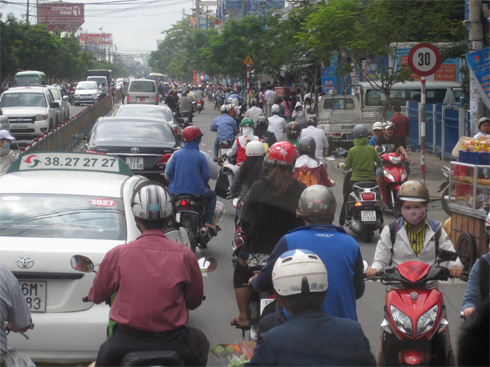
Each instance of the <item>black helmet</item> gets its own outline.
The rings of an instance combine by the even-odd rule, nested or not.
[[[300,139],[298,145],[298,149],[299,155],[303,155],[305,154],[311,157],[315,157],[316,144],[315,140],[311,137],[307,136]]]
[[[263,116],[259,116],[259,118],[257,120],[257,126],[261,126],[268,125],[268,121],[267,117]]]
[[[368,130],[366,126],[361,124],[359,124],[355,126],[353,130],[353,137],[356,138],[363,138],[368,137]]]
[[[290,122],[287,126],[286,132],[288,140],[293,140],[297,139],[301,132],[301,127],[299,123],[297,122]]]
[[[298,204],[296,215],[298,217],[306,218],[309,222],[330,222],[334,219],[336,208],[336,200],[333,191],[325,186],[321,185],[312,185],[305,189],[301,195]]]
[[[314,115],[309,115],[306,120],[306,125],[310,125],[317,126],[318,122],[318,120],[316,116]]]

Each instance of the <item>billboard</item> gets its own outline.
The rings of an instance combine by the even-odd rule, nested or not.
[[[48,31],[52,31],[56,28],[58,28],[62,31],[69,32],[76,32],[81,27],[84,22],[84,4],[57,2],[47,2],[37,4],[37,23],[46,24]]]
[[[81,33],[80,36],[80,43],[82,46],[91,45],[112,45],[112,34],[110,33]]]

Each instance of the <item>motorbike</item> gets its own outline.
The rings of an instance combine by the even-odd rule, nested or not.
[[[384,319],[381,324],[382,333],[381,338],[381,358],[378,365],[387,366],[407,366],[416,365],[447,366],[449,359],[449,346],[448,323],[445,314],[445,306],[443,302],[443,295],[438,288],[438,280],[448,280],[451,272],[446,267],[440,266],[441,262],[454,261],[458,255],[454,252],[440,249],[436,263],[431,266],[425,263],[415,260],[404,263],[396,267],[388,267],[369,280],[379,280],[383,285],[390,286],[385,296]]]
[[[397,153],[385,153],[384,147],[381,147],[380,157],[383,162],[383,182],[381,190],[382,190],[384,203],[393,212],[393,216],[396,217],[397,213],[396,205],[397,201],[397,194],[400,187],[407,179],[408,177],[405,167],[403,164],[404,160],[404,156]]]
[[[226,156],[226,152],[230,151],[233,145],[234,141],[234,139],[220,139],[218,143],[218,159],[217,163],[221,166],[223,166],[225,162],[230,159]]]
[[[346,220],[345,224],[355,233],[361,236],[362,240],[366,242],[370,242],[376,230],[381,230],[383,225],[382,206],[378,185],[372,182],[366,181],[364,182],[358,182],[353,185],[346,204]],[[345,180],[349,180],[347,174]]]
[[[204,222],[206,206],[204,202],[198,197],[188,194],[179,194],[174,198],[175,216],[177,225],[184,228],[188,235],[190,244],[190,248],[195,254],[197,246],[201,249],[206,248],[208,243],[213,237],[217,236],[217,233],[221,229],[217,226],[217,231],[215,231],[208,227],[204,226]],[[213,222],[216,226],[224,212],[224,205],[218,201],[216,206],[215,215]]]
[[[178,353],[172,350],[153,350],[149,351],[138,351],[127,353],[122,359],[119,366],[183,366],[184,362]],[[70,261],[70,264],[73,269],[85,273],[98,273],[94,268],[101,263],[94,263],[89,257],[82,255],[73,255]],[[203,276],[207,276],[207,273],[214,271],[217,266],[217,262],[215,258],[209,257],[204,257],[197,260]],[[86,295],[82,300],[84,302],[91,302]],[[110,305],[110,301],[105,302]]]
[[[249,313],[250,327],[242,327],[235,325],[238,328],[242,330],[242,338],[245,339],[245,334],[247,330],[250,330],[248,339],[253,341],[257,340],[260,318],[267,306],[268,308],[267,313],[271,313],[271,307],[274,313],[276,304],[272,304],[276,299],[275,293],[269,292],[259,292],[253,291],[252,294],[249,305]],[[269,255],[261,254],[254,254],[245,252],[241,252],[238,256],[237,260],[240,264],[249,268],[253,269],[255,274],[256,274],[266,265]],[[249,283],[243,285],[251,287]]]
[[[199,115],[201,112],[204,108],[204,101],[200,99],[196,101],[196,109]]]
[[[447,166],[442,166],[444,167],[440,169],[445,177],[445,181],[441,184],[438,190],[438,193],[442,191],[441,200],[441,204],[444,211],[445,211],[450,217],[452,213],[449,207],[450,196],[449,189],[449,184],[450,168]]]

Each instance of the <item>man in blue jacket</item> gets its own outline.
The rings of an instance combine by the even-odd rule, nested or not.
[[[200,197],[206,203],[205,226],[210,228],[216,231],[216,226],[213,224],[214,212],[216,205],[216,193],[206,187],[210,178],[210,173],[208,161],[205,157],[199,150],[199,145],[201,141],[202,133],[200,129],[194,126],[190,126],[183,129],[182,136],[184,143],[182,149],[174,153],[166,169],[166,175],[170,182],[169,187],[169,192],[174,195],[183,194],[189,194]]]
[[[228,113],[230,110],[230,105],[223,104],[220,109],[222,114],[214,120],[211,126],[210,130],[216,132],[217,132],[217,137],[215,142],[214,149],[215,156],[214,160],[217,161],[218,157],[219,140],[224,139],[234,140],[237,130],[237,126],[236,122],[234,118],[228,115]]]
[[[330,287],[332,283],[329,278],[332,272],[328,271],[318,255],[310,251],[297,249],[283,253],[274,264],[272,275],[272,281],[279,301],[291,316],[288,321],[260,335],[251,360],[248,366],[376,366],[376,361],[370,350],[369,342],[365,336],[359,323],[350,319],[335,317],[326,313],[322,309],[325,297],[329,297]]]
[[[312,185],[303,191],[298,203],[297,216],[302,218],[306,225],[291,231],[283,237],[276,245],[264,268],[251,281],[252,286],[258,291],[268,291],[272,289],[272,270],[277,259],[287,251],[298,249],[305,249],[317,253],[329,271],[329,292],[323,304],[323,310],[329,315],[357,320],[356,307],[356,300],[364,294],[364,288],[363,261],[359,246],[356,241],[341,228],[331,224],[335,216],[336,202],[333,192],[328,188],[322,185]]]

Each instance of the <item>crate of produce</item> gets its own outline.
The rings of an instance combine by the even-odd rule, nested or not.
[[[476,152],[467,152],[463,150],[459,151],[459,162],[464,163],[480,165],[489,165],[490,163],[490,153]]]

